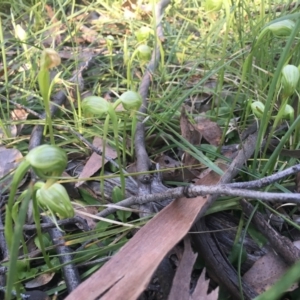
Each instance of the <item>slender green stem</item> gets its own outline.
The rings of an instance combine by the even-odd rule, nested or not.
[[[17,261],[20,241],[22,236],[23,230],[23,226],[25,222],[29,203],[31,199],[33,192],[33,184],[31,183],[21,204],[20,210],[19,211],[18,220],[15,225],[12,241],[10,248],[10,254],[8,268],[7,280],[5,296],[5,300],[10,300],[12,295],[12,290],[15,283],[17,272],[16,273],[17,265]]]
[[[24,177],[30,166],[28,162],[24,160],[20,164],[14,174],[13,179],[11,183],[10,192],[8,202],[6,207],[5,224],[5,236],[7,244],[8,249],[10,252],[13,236],[13,228],[12,211],[16,193],[19,185],[21,181]]]
[[[45,260],[46,263],[49,268],[49,269],[53,267],[50,261],[49,257],[46,252],[45,249],[41,227],[40,220],[40,212],[37,201],[36,196],[36,190],[37,192],[36,186],[32,196],[33,202],[33,215],[36,227],[38,239],[40,244],[41,251]]]
[[[38,81],[40,89],[40,90],[44,103],[46,115],[46,124],[49,128],[50,140],[52,145],[55,145],[53,130],[52,123],[50,108],[50,90],[51,92],[50,85],[50,73],[48,69],[46,68],[42,68],[39,72],[38,77]],[[46,130],[46,125],[45,127],[45,132]]]
[[[238,258],[238,271],[239,287],[241,298],[241,300],[245,299],[244,298],[242,284],[241,271],[242,257],[243,243],[246,237],[247,232],[252,219],[255,213],[258,208],[259,203],[257,203],[247,221],[242,238],[241,242],[241,246]]]
[[[115,140],[115,144],[117,153],[117,158],[119,166],[120,177],[121,185],[121,189],[123,197],[125,197],[125,179],[121,162],[121,155],[119,147],[118,134],[118,123],[116,114],[113,108],[110,114],[112,121],[114,136]]]

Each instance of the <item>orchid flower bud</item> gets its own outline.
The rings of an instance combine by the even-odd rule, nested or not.
[[[39,177],[44,178],[48,175],[55,174],[56,176],[60,176],[66,167],[67,163],[67,156],[64,150],[56,146],[50,145],[41,145],[31,150],[27,155],[25,159],[32,167],[35,172]]]
[[[71,203],[67,192],[62,185],[58,183],[54,183],[49,187],[47,189],[46,184],[42,184],[40,189],[37,190],[36,194],[36,198],[40,206],[45,209],[49,209],[52,213],[57,215],[61,218],[70,218],[74,216],[74,209]]]
[[[150,60],[151,56],[151,48],[148,46],[144,44],[140,45],[139,45],[137,49],[137,53],[139,58],[140,59],[144,61],[146,61]]]
[[[103,98],[101,97],[94,96],[90,96],[82,100],[82,108],[84,112],[89,114],[101,116],[106,115],[109,113],[112,108],[110,103]]]
[[[206,0],[205,3],[205,9],[207,12],[211,12],[218,11],[222,8],[223,2],[223,0]]]
[[[26,32],[22,27],[21,25],[17,24],[15,28],[15,34],[17,38],[21,41],[25,41],[27,37],[27,33]]]
[[[121,95],[120,98],[121,101],[124,108],[125,109],[129,111],[136,110],[138,110],[142,104],[142,97],[138,93],[131,91],[127,91]]]
[[[108,35],[106,38],[106,42],[109,49],[112,49],[114,40],[114,37],[112,35]]]
[[[55,50],[48,48],[42,52],[41,61],[41,69],[48,69],[48,70],[61,64],[61,59],[59,55]]]
[[[259,101],[256,101],[252,103],[251,106],[252,111],[257,118],[260,119],[262,118],[264,111],[265,107],[263,103]]]
[[[294,109],[291,105],[287,104],[286,105],[284,109],[283,116],[284,119],[287,119],[291,121],[291,123],[294,119]]]
[[[135,31],[135,35],[137,39],[137,40],[139,43],[147,41],[150,35],[151,31],[152,30],[145,26],[142,26],[136,33]]]
[[[268,31],[272,32],[273,35],[277,37],[285,37],[290,35],[292,31],[295,26],[295,24],[293,21],[289,20],[284,20],[276,22],[275,22],[267,26],[264,30],[268,30]]]
[[[284,66],[281,73],[282,73],[281,82],[283,90],[283,93],[285,97],[289,97],[289,96],[293,95],[297,87],[299,81],[300,73],[297,67],[293,65],[288,65]]]

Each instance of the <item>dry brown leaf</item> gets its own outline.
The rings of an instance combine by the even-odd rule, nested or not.
[[[202,136],[200,132],[196,130],[195,130],[194,126],[189,120],[186,113],[186,110],[183,106],[181,113],[180,120],[180,124],[181,134],[183,138],[187,140],[190,144],[195,145],[199,145],[201,141]],[[198,160],[194,158],[194,157],[187,153],[185,153],[185,155],[183,159],[183,165],[186,166],[194,165],[198,163]]]
[[[98,40],[97,39],[99,35],[100,34],[96,31],[84,25],[82,25],[79,29],[82,33],[82,38],[86,41],[90,43],[93,43]]]
[[[187,235],[184,239],[184,251],[175,275],[170,293],[168,299],[171,300],[179,300],[188,299],[190,295],[190,283],[192,270],[197,257],[197,254],[193,252],[191,245],[190,237]]]
[[[95,219],[90,217],[90,216],[77,213],[77,211],[83,211],[87,213],[92,215],[96,215],[99,212],[97,207],[93,206],[88,206],[84,207],[77,207],[75,211],[75,215],[78,216],[79,216],[83,219],[86,220],[88,226],[91,230],[95,229],[96,225]],[[82,226],[78,223],[77,226],[81,229]]]
[[[97,172],[102,166],[102,156],[98,155],[97,153],[93,153],[87,162],[78,178],[88,178]],[[118,156],[117,155],[116,151],[107,144],[106,143],[105,150],[105,157],[110,157],[108,158],[114,159]],[[93,141],[93,145],[98,148],[101,149],[103,148],[102,142],[104,142],[99,137],[95,137]],[[75,187],[79,187],[84,181],[78,181],[75,186]],[[106,163],[107,161],[105,158],[104,162]]]
[[[23,121],[27,119],[28,114],[25,110],[16,108],[18,109],[14,109],[11,113],[11,120],[16,121]],[[14,125],[16,124],[12,124],[5,129],[10,133],[10,137],[16,137],[20,132],[24,125],[24,122],[20,122],[20,124]],[[6,136],[6,135],[1,128],[0,131],[0,138]],[[0,143],[1,145],[1,140]]]
[[[4,147],[0,147],[0,178],[5,177],[3,176],[7,175],[18,166],[20,161],[23,157],[23,156],[19,150],[15,149],[7,149]],[[4,190],[9,187],[9,186],[11,182],[12,178],[8,178],[5,180],[1,181],[0,186],[0,190]]]
[[[279,280],[282,276],[289,268],[289,267],[271,248],[268,253],[256,261],[250,270],[249,270],[244,274],[243,279],[249,283],[258,294],[260,294],[267,290]],[[293,284],[287,291],[291,291],[297,288],[298,286],[297,284]],[[295,246],[300,249],[300,241],[294,242]]]
[[[149,283],[153,274],[161,261],[166,255],[186,234],[191,227],[202,208],[206,203],[209,198],[199,196],[194,198],[180,198],[175,200],[161,211],[133,236],[119,252],[101,268],[74,290],[65,300],[75,300],[80,299],[93,300],[101,295],[101,300],[107,300],[116,299],[120,300],[137,299],[140,294],[145,290]],[[221,177],[217,176],[209,184],[217,184]]]
[[[28,288],[34,288],[39,287],[46,284],[50,282],[55,274],[55,272],[49,272],[51,273],[46,273],[42,274],[31,280],[25,283],[25,287]]]
[[[197,117],[196,120],[197,124],[194,126],[196,130],[198,130],[206,141],[212,145],[217,146],[219,146],[222,136],[222,131],[218,124],[205,117]]]
[[[28,113],[27,111],[23,109],[17,109],[19,108],[15,109],[11,112],[11,119],[15,121],[23,121],[27,119]],[[19,135],[21,131],[24,126],[24,122],[20,122],[16,127],[17,130],[16,135]]]
[[[193,293],[190,297],[190,300],[218,300],[219,288],[217,288],[214,290],[209,294],[207,294],[208,289],[209,285],[209,280],[205,280],[205,275],[206,271],[205,268],[204,268],[199,278],[195,289]]]
[[[51,27],[49,27],[49,35],[53,41],[54,38],[56,45],[61,44],[62,40],[60,33],[61,29],[64,25],[60,25],[62,24],[56,17],[56,15],[50,5],[45,5],[45,9],[50,20],[49,20],[51,23]]]

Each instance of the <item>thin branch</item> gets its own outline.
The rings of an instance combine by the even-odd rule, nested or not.
[[[145,174],[149,169],[151,165],[146,149],[145,144],[145,136],[144,119],[143,115],[147,114],[148,103],[147,101],[148,93],[153,74],[157,66],[161,56],[160,51],[161,46],[160,44],[164,37],[163,37],[161,21],[164,10],[171,0],[163,0],[158,2],[156,6],[156,13],[157,27],[156,31],[157,35],[156,46],[154,50],[150,61],[143,76],[141,83],[140,82],[139,92],[142,97],[143,101],[142,105],[139,111],[141,113],[139,117],[139,121],[137,125],[135,137],[135,146],[136,160],[137,172],[144,174],[138,176],[138,179],[141,184],[149,184],[151,177],[149,174]]]
[[[266,201],[274,201],[285,202],[289,201],[295,203],[300,203],[300,194],[286,193],[273,193],[248,190],[250,188],[259,188],[275,182],[276,181],[296,173],[300,171],[300,164],[299,164],[285,170],[281,171],[276,174],[257,180],[241,183],[234,183],[212,186],[203,186],[191,185],[187,187],[181,187],[170,189],[163,193],[151,194],[131,197],[117,203],[118,206],[127,207],[134,205],[139,205],[151,202],[177,198],[182,196],[195,197],[199,195],[218,194],[237,196],[253,199],[258,199]],[[107,205],[109,207],[97,214],[99,216],[104,217],[119,210],[115,207],[117,206],[111,207]],[[244,187],[242,188],[235,188],[237,187]]]
[[[53,243],[57,246],[55,250],[58,255],[61,264],[63,264],[62,269],[63,274],[67,288],[67,289],[69,293],[75,289],[80,283],[80,278],[78,270],[72,262],[73,257],[72,256],[72,250],[68,247],[60,244],[64,241],[64,238],[62,232],[56,228],[47,229]],[[45,216],[43,217],[42,217],[45,223],[50,222],[52,222],[50,218]]]
[[[54,228],[58,226],[56,225],[63,226],[70,224],[80,223],[84,231],[88,231],[89,229],[88,224],[87,226],[86,220],[78,216],[74,216],[76,217],[60,220],[58,220],[56,224],[52,222],[53,223],[41,223],[40,226],[42,230],[47,230],[45,229]],[[23,231],[36,230],[36,225],[24,225],[23,227]],[[0,226],[0,232],[5,230],[3,226]]]

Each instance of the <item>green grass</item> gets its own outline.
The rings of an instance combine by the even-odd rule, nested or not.
[[[82,110],[81,103],[86,94],[110,98],[113,103],[120,95],[129,89],[137,91],[145,68],[145,63],[132,56],[141,42],[136,34],[144,25],[151,31],[145,43],[152,49],[156,44],[155,25],[157,21],[150,12],[137,11],[127,18],[128,12],[122,5],[122,1],[37,1],[13,0],[0,3],[0,47],[1,51],[0,78],[0,128],[3,133],[2,146],[18,148],[25,156],[28,151],[29,136],[34,125],[47,123],[54,131],[45,131],[44,143],[53,143],[65,149],[69,155],[85,158],[90,154],[83,142],[66,130],[57,129],[57,125],[75,129],[91,142],[95,135],[101,138],[105,135],[111,147],[119,146],[119,162],[123,168],[134,161],[128,142],[132,137],[131,118],[127,112],[117,112],[118,131],[112,122],[105,122],[105,118],[86,116]],[[180,110],[187,100],[203,100],[209,94],[211,98],[205,114],[221,126],[223,133],[221,145],[240,142],[240,132],[255,120],[250,106],[253,101],[261,101],[265,106],[265,112],[259,123],[259,139],[254,157],[240,176],[244,180],[259,178],[295,164],[295,159],[273,155],[260,147],[261,142],[281,107],[282,99],[280,80],[282,67],[287,64],[298,66],[300,62],[299,49],[299,9],[295,8],[288,10],[284,7],[285,1],[225,1],[220,12],[206,13],[200,0],[175,1],[167,9],[162,23],[166,39],[161,48],[162,60],[153,76],[149,94],[149,106],[146,118],[146,137],[154,135],[164,143],[159,147],[150,144],[146,145],[150,157],[154,159],[166,150],[177,154],[178,149],[188,150],[191,155],[199,160],[201,164],[218,170],[213,161],[220,152],[202,153],[197,146],[191,144],[180,136]],[[58,115],[49,122],[38,120],[31,116],[20,123],[25,126],[20,136],[12,136],[8,127],[21,122],[11,120],[10,114],[14,107],[9,100],[19,103],[41,114],[46,110],[40,93],[37,79],[41,54],[44,47],[56,50],[62,56],[62,63],[51,72],[51,78],[55,78],[51,94],[67,87],[70,102],[60,109]],[[71,91],[69,79],[85,57],[81,54],[100,52],[84,75],[84,89]],[[295,27],[287,37],[275,37],[269,33],[261,40],[257,39],[263,28],[274,20],[295,20]],[[299,148],[299,121],[296,117],[294,123],[283,134],[271,128],[271,135],[282,140],[279,146],[294,149]],[[101,238],[107,246],[126,228],[120,227],[111,232],[112,224]],[[229,200],[224,200],[228,209],[239,209],[236,199]],[[211,212],[223,210],[221,200],[211,208]],[[17,34],[20,25],[27,37],[21,39]],[[276,185],[277,190],[284,190],[289,181]],[[295,93],[288,101],[291,105],[299,97]],[[104,251],[97,253],[98,258],[108,253]],[[113,169],[115,176],[120,177],[120,172]],[[83,235],[79,241],[92,238]],[[75,200],[86,203],[87,199],[83,198]],[[283,8],[275,13],[275,6]],[[200,113],[193,111],[191,118]],[[96,176],[90,179],[101,180]],[[284,121],[278,120],[279,125]],[[54,254],[49,252],[52,259]]]

